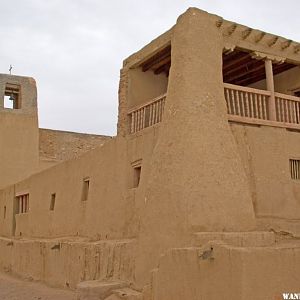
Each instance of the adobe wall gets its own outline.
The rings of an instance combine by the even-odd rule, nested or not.
[[[195,300],[203,299],[208,300],[222,299],[243,300],[249,300],[282,299],[282,293],[293,292],[298,292],[299,286],[300,274],[298,268],[300,261],[300,249],[299,244],[270,247],[236,247],[214,243],[207,244],[204,248],[194,248],[172,249],[160,258],[158,269],[153,272],[153,279],[152,283],[153,293],[153,298],[147,298],[144,300],[172,300],[180,300],[184,299]],[[213,250],[210,257],[202,256],[204,251],[210,251],[212,246]]]
[[[292,91],[300,88],[300,67],[296,67],[281,73],[274,76],[274,83],[275,91],[281,93],[289,95],[293,95]],[[250,87],[266,90],[266,84],[265,79],[254,84],[250,85]]]
[[[173,248],[190,246],[194,232],[234,232],[253,231],[258,226],[254,215],[291,219],[299,218],[297,197],[298,189],[289,180],[287,171],[288,157],[297,154],[299,134],[276,128],[242,126],[228,123],[222,78],[222,51],[225,44],[223,34],[215,24],[219,18],[196,9],[189,9],[178,21],[174,28],[125,61],[120,75],[118,136],[106,142],[102,146],[36,174],[0,192],[0,213],[6,204],[11,218],[5,219],[0,215],[0,236],[16,235],[13,239],[0,241],[0,266],[17,273],[51,282],[56,285],[64,285],[67,281],[73,288],[78,280],[94,279],[92,275],[84,277],[78,274],[93,274],[94,247],[90,255],[86,255],[94,240],[105,245],[117,240],[136,240],[128,255],[130,274],[125,280],[132,280],[135,288],[142,289],[150,280],[150,270],[157,266],[160,256]],[[172,60],[163,122],[132,135],[128,135],[128,98],[132,90],[129,77],[130,69],[172,41]],[[199,290],[200,296],[212,292],[213,278],[220,271],[220,284],[226,295],[234,297],[229,287],[235,288],[240,296],[248,300],[241,278],[247,277],[254,287],[259,284],[253,274],[259,270],[259,264],[252,267],[257,251],[252,249],[240,250],[220,248],[221,258],[219,267],[209,270],[210,276],[206,279],[195,260],[195,250],[191,256],[169,261],[159,280],[162,285],[155,300],[166,299],[165,293],[169,290],[174,299],[188,299],[189,291],[184,287],[182,294],[170,291],[172,285],[178,287],[188,270],[176,275],[176,263],[183,264],[193,272],[190,284],[203,279],[203,292]],[[15,193],[30,192],[30,208],[28,213],[14,216]],[[142,164],[141,179],[138,187],[133,186],[133,164],[138,161]],[[266,266],[276,271],[271,262],[282,258],[272,252],[265,251],[259,258],[266,259]],[[91,182],[87,201],[82,200],[83,182],[87,176]],[[61,252],[54,252],[60,237],[67,237],[68,245],[63,244]],[[50,210],[51,196],[56,193],[54,211]],[[232,274],[225,267],[234,262]],[[295,250],[295,259],[287,262],[298,262],[298,250]],[[224,280],[227,275],[232,275],[235,282]],[[84,243],[73,243],[75,239],[84,238]],[[270,197],[270,190],[279,193],[274,197]],[[170,286],[166,284],[164,276],[169,276]],[[291,256],[288,249],[281,257]],[[240,258],[250,252],[249,259]],[[293,288],[293,281],[285,286]],[[291,275],[284,267],[284,274]],[[117,252],[111,264],[121,252]],[[231,259],[232,251],[237,258]],[[267,259],[268,254],[272,255],[272,260]],[[14,246],[10,252],[11,241]],[[46,237],[53,240],[43,241]],[[245,270],[239,269],[245,265]]]
[[[231,123],[231,129],[238,145],[239,153],[242,158],[251,189],[253,204],[257,217],[270,217],[284,219],[296,220],[300,221],[300,183],[296,180],[292,180],[290,170],[289,159],[300,159],[300,133],[287,130],[284,128],[277,128],[265,126],[247,126],[240,124]]]
[[[4,238],[0,238],[0,269],[31,280],[45,281],[49,285],[56,287],[68,288],[75,289],[78,282],[89,280],[103,280],[107,279],[114,280],[123,280],[129,282],[133,280],[134,261],[132,255],[135,250],[135,240],[118,240],[108,241],[88,242],[83,239],[63,239],[59,240],[43,239],[34,240],[26,239],[21,240]]]
[[[189,243],[190,233],[198,231],[242,231],[252,230],[255,225],[254,213],[248,183],[238,151],[228,123],[224,97],[222,77],[222,59],[223,39],[215,25],[216,17],[195,9],[190,9],[179,18],[172,34],[172,64],[170,72],[168,90],[163,118],[156,146],[154,149],[145,200],[144,210],[142,214],[136,274],[138,284],[143,284],[147,279],[149,270],[156,264],[160,254],[173,247],[181,247]]]
[[[25,178],[38,169],[38,127],[37,104],[37,99],[36,84],[33,78],[7,75],[5,74],[0,74],[0,146],[0,159],[0,189],[21,180]],[[8,83],[16,84],[20,86],[21,94],[21,109],[4,109],[3,104],[5,85]]]
[[[39,157],[40,155],[39,169],[42,170],[61,162],[67,160],[77,157],[88,151],[92,150],[103,145],[105,141],[112,139],[108,136],[99,135],[79,133],[39,128]]]
[[[128,91],[127,101],[129,109],[142,104],[155,98],[167,92],[168,80],[167,76],[163,73],[156,75],[150,70],[146,72],[143,72],[139,69],[129,69],[128,72],[128,80],[129,88],[128,86],[129,93]]]
[[[140,134],[133,137],[123,138],[119,137],[109,140],[101,147],[82,155],[78,158],[61,163],[49,169],[33,175],[27,179],[14,185],[15,192],[10,194],[9,202],[14,203],[14,193],[30,193],[30,208],[29,213],[16,215],[16,236],[31,237],[85,236],[94,239],[114,239],[137,235],[137,220],[135,216],[138,196],[142,193],[147,180],[147,176],[152,152],[157,136],[157,129],[153,127]],[[132,162],[142,159],[142,178],[138,188],[132,188],[133,173]],[[83,178],[90,177],[90,188],[87,202],[82,200]],[[50,211],[51,194],[56,194],[55,207],[54,211]],[[0,208],[6,205],[7,200],[0,198]],[[5,235],[6,229],[0,225],[0,235]],[[10,189],[6,188],[4,192]],[[0,223],[2,218],[1,214]]]

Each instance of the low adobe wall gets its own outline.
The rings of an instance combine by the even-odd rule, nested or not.
[[[218,243],[211,243],[202,248],[192,248],[172,249],[162,256],[160,260],[158,269],[153,272],[152,289],[152,299],[150,296],[145,300],[180,300],[184,299],[195,300],[203,299],[208,300],[222,299],[241,300],[265,300],[267,299],[278,300],[282,299],[282,293],[299,293],[300,272],[299,268],[300,260],[300,245],[292,245],[265,247],[236,247],[225,245]]]
[[[102,280],[106,279],[117,280],[122,280],[128,282],[133,281],[134,262],[133,257],[135,246],[135,240],[117,240],[90,242],[71,240],[21,240],[4,238],[0,238],[0,269],[23,277],[46,282],[50,285],[60,287],[75,289],[77,284],[82,281],[89,280]]]

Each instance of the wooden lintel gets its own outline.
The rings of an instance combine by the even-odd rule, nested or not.
[[[251,53],[251,57],[258,60],[264,60],[268,59],[272,61],[273,63],[280,64],[285,62],[286,58],[281,57],[264,53],[256,51],[255,51]]]

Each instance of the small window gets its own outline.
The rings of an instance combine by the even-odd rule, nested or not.
[[[20,214],[27,213],[29,210],[29,194],[27,193],[28,194],[19,195],[16,197],[18,206],[18,213]]]
[[[51,194],[50,209],[52,211],[53,211],[55,207],[56,193],[52,193],[54,194]]]
[[[134,170],[134,187],[138,187],[139,185],[141,173],[141,166],[137,167],[135,167]]]
[[[11,84],[6,84],[5,88],[4,103],[4,108],[9,109],[20,109],[21,107],[20,91],[20,87],[19,85]]]
[[[88,199],[89,190],[90,184],[90,178],[88,177],[86,178],[84,178],[83,181],[82,197],[82,201],[87,201]]]
[[[295,180],[300,180],[300,160],[295,159],[291,159],[289,160],[290,164],[290,170],[291,178]]]
[[[4,213],[3,218],[6,219],[6,206],[4,206]]]
[[[133,169],[133,177],[132,186],[133,188],[137,188],[139,186],[141,175],[142,165],[141,167],[142,161],[141,159],[136,161],[131,164]]]

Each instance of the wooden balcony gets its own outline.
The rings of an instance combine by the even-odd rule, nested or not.
[[[224,93],[227,106],[228,118],[229,121],[244,123],[288,128],[300,130],[300,98],[293,96],[274,92],[275,105],[271,103],[272,99],[272,92],[268,91],[224,83]],[[131,134],[138,132],[146,128],[154,125],[162,121],[166,96],[166,94],[164,94],[146,103],[136,107],[128,111],[130,130]],[[269,113],[275,106],[275,114]]]
[[[272,92],[268,91],[234,85],[225,83],[224,86],[224,93],[227,106],[228,117],[229,121],[232,121],[245,123],[290,128],[300,130],[300,98],[275,92],[274,97],[275,103],[272,103]],[[273,107],[275,110],[275,114],[270,114]]]
[[[128,111],[128,114],[130,122],[130,133],[132,134],[154,125],[162,121],[162,118],[165,104],[166,94],[164,94],[148,102],[134,108]]]

